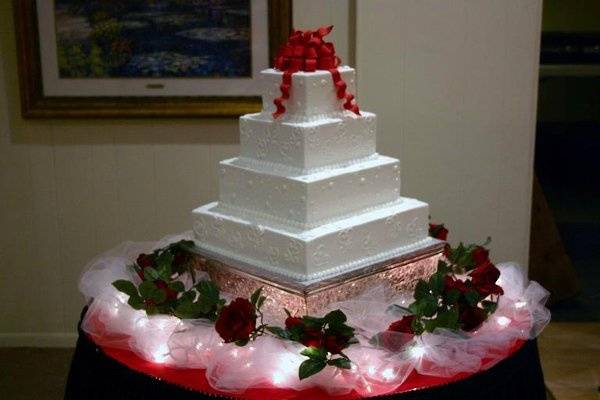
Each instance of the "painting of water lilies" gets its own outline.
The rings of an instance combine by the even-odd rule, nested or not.
[[[17,39],[23,118],[152,117],[236,117],[261,110],[261,71],[269,67],[277,50],[288,38],[292,24],[291,0],[21,0],[13,2]]]
[[[252,76],[250,0],[54,0],[54,6],[58,70],[60,78],[234,78]]]

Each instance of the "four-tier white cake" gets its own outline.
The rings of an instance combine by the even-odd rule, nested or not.
[[[297,72],[292,75],[292,89],[283,115],[275,120],[272,115],[275,109],[273,101],[278,95],[283,72],[272,69],[261,71],[263,82],[263,109],[260,113],[244,115],[240,119],[241,153],[239,157],[221,161],[219,167],[219,200],[193,210],[193,226],[196,243],[200,251],[223,261],[260,268],[299,281],[312,282],[399,256],[429,244],[431,240],[428,236],[428,204],[400,196],[400,164],[398,160],[376,153],[376,115],[362,111],[359,115],[343,110],[342,102],[337,98],[330,71]],[[350,91],[354,92],[355,70],[349,67],[338,67]]]

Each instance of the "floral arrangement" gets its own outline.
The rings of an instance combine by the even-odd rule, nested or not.
[[[444,251],[444,258],[438,262],[437,271],[427,280],[419,280],[414,291],[414,301],[406,308],[397,306],[405,315],[399,320],[389,326],[388,331],[419,335],[424,332],[431,332],[439,328],[469,332],[476,330],[497,308],[499,296],[503,294],[503,289],[496,283],[500,276],[500,272],[489,258],[489,250],[484,247],[490,242],[490,238],[482,245],[471,244],[466,246],[462,243],[454,248],[447,244]],[[448,230],[442,225],[430,224],[430,235],[441,240],[447,240]]]
[[[346,316],[340,309],[332,311],[321,317],[307,315],[297,316],[285,309],[286,317],[284,327],[272,326],[264,323],[261,308],[266,299],[259,288],[248,298],[238,297],[227,303],[216,284],[207,280],[196,282],[192,262],[193,241],[183,240],[158,249],[149,254],[140,254],[131,266],[141,280],[137,284],[128,280],[119,280],[112,282],[115,288],[128,296],[128,305],[137,310],[144,310],[148,315],[161,314],[170,315],[183,319],[201,319],[212,322],[216,331],[224,342],[244,346],[266,334],[282,339],[300,343],[306,347],[299,353],[307,358],[299,366],[298,377],[304,379],[319,372],[328,366],[344,369],[352,369],[352,361],[343,351],[357,342],[354,328],[348,325]],[[418,280],[414,292],[414,301],[407,307],[394,305],[392,310],[403,314],[400,319],[390,324],[386,332],[381,332],[370,339],[370,343],[396,353],[411,338],[440,328],[454,331],[473,332],[496,310],[499,297],[504,291],[496,284],[501,273],[489,259],[488,240],[483,245],[465,245],[461,243],[455,248],[446,243],[443,258],[438,262],[437,271],[427,280]],[[447,240],[448,230],[442,225],[430,224],[430,235],[441,240]],[[406,334],[409,339],[399,344],[391,345],[386,339],[390,332]]]

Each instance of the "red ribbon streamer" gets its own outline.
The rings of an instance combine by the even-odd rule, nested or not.
[[[282,82],[280,86],[281,95],[273,100],[276,107],[273,117],[277,118],[286,111],[284,101],[289,99],[292,86],[292,74],[299,71],[312,72],[318,70],[328,70],[332,75],[333,84],[339,99],[345,99],[343,108],[360,115],[359,108],[354,99],[354,95],[346,91],[347,87],[337,68],[341,61],[335,53],[334,45],[330,42],[325,42],[322,38],[331,32],[333,26],[319,28],[314,31],[293,31],[286,44],[280,48],[274,62],[274,68],[283,71]]]

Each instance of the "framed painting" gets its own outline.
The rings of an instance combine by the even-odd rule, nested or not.
[[[14,5],[21,94],[22,114],[24,118],[143,117],[233,117],[260,110],[259,71],[268,67],[277,49],[287,38],[291,29],[291,0],[14,0]]]

